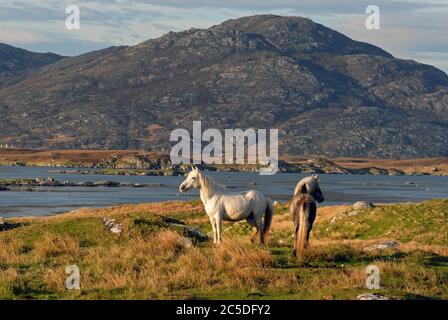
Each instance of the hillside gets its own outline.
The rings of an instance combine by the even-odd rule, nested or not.
[[[446,280],[448,273],[447,220],[448,200],[434,200],[417,204],[402,204],[382,206],[361,210],[355,216],[350,206],[321,207],[311,234],[311,246],[303,260],[297,261],[291,257],[292,239],[292,224],[286,203],[276,207],[268,248],[249,242],[251,229],[246,223],[224,224],[224,243],[215,247],[210,240],[193,238],[195,245],[188,248],[179,246],[179,239],[185,232],[179,220],[208,234],[211,227],[200,203],[196,200],[187,203],[177,202],[130,205],[99,209],[83,209],[54,217],[9,219],[10,229],[3,232],[0,224],[0,299],[356,299],[360,293],[381,293],[392,299],[448,299],[448,288]],[[81,290],[73,292],[65,289],[65,267],[76,263],[81,273]],[[366,289],[366,266],[376,264],[380,270],[381,288],[373,291]],[[104,217],[112,218],[123,225],[123,234],[112,234],[103,224]],[[385,241],[396,241],[397,248],[381,250],[365,250],[371,246]]]
[[[448,75],[434,67],[394,57],[380,48],[350,39],[342,34],[305,18],[261,15],[231,20],[204,30],[194,29],[169,34],[129,47],[113,47],[62,60],[42,68],[17,83],[0,90],[0,115],[4,120],[0,130],[0,143],[11,143],[26,148],[139,149],[167,152],[173,144],[169,142],[169,134],[173,128],[191,128],[192,120],[203,120],[203,128],[279,128],[280,152],[284,154],[390,158],[448,157]]]
[[[30,71],[35,70],[41,67],[56,62],[64,57],[51,53],[37,53],[13,47],[6,44],[0,43],[0,88],[5,87],[19,81],[25,77]]]

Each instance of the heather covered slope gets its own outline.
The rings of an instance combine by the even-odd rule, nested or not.
[[[280,153],[308,155],[347,156],[364,156],[390,158],[448,156],[448,76],[434,67],[396,58],[380,48],[354,40],[305,18],[262,15],[231,20],[204,30],[192,29],[163,36],[131,47],[114,47],[59,61],[43,68],[16,84],[0,90],[0,115],[8,121],[0,129],[0,142],[12,142],[23,147],[76,148],[145,148],[157,151],[167,151],[173,145],[169,141],[169,132],[175,128],[190,128],[193,120],[203,120],[203,128],[280,128]]]

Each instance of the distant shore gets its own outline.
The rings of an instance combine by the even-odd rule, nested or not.
[[[172,166],[168,155],[140,150],[39,150],[17,149],[0,149],[0,165],[49,167],[60,168],[71,168],[71,170],[61,169],[54,172],[59,173],[96,174],[113,175],[140,175],[144,176],[155,175],[176,175],[183,174],[189,170],[189,165]],[[318,156],[309,157],[303,156],[284,156],[279,159],[279,172],[304,173],[351,174],[386,175],[427,175],[444,176],[448,175],[448,158],[426,158],[401,160],[340,157],[335,158]],[[259,168],[255,165],[202,165],[203,170],[219,171],[256,172]]]

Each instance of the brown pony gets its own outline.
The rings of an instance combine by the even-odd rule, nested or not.
[[[324,201],[324,197],[319,186],[319,180],[317,175],[313,175],[313,176],[302,179],[296,186],[293,197],[290,204],[290,212],[291,212],[294,224],[294,246],[293,255],[296,256],[297,252],[302,253],[308,245],[309,235],[314,221],[316,217],[317,208],[316,201],[320,203]]]

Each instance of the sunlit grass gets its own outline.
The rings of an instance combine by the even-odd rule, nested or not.
[[[224,224],[224,243],[216,247],[209,241],[196,241],[194,247],[182,250],[176,243],[183,231],[167,223],[166,217],[180,220],[205,232],[211,231],[200,201],[130,205],[92,210],[84,209],[53,217],[16,219],[22,226],[0,233],[0,299],[191,299],[195,298],[236,299],[356,299],[357,294],[370,292],[365,286],[365,268],[370,264],[376,264],[381,270],[381,289],[375,291],[396,298],[448,298],[448,263],[447,230],[448,200],[435,200],[417,204],[393,205],[364,210],[352,218],[346,215],[351,209],[345,206],[319,208],[317,220],[311,236],[311,246],[299,260],[292,257],[292,226],[286,204],[277,205],[268,247],[249,242],[250,229],[244,223]],[[76,264],[81,270],[81,291],[75,292],[65,290],[65,267]],[[397,250],[367,252],[362,248],[386,239],[396,239],[401,244]],[[102,217],[111,217],[123,224],[124,232],[120,235],[111,234],[103,224]],[[339,215],[344,217],[332,223],[332,218]]]

